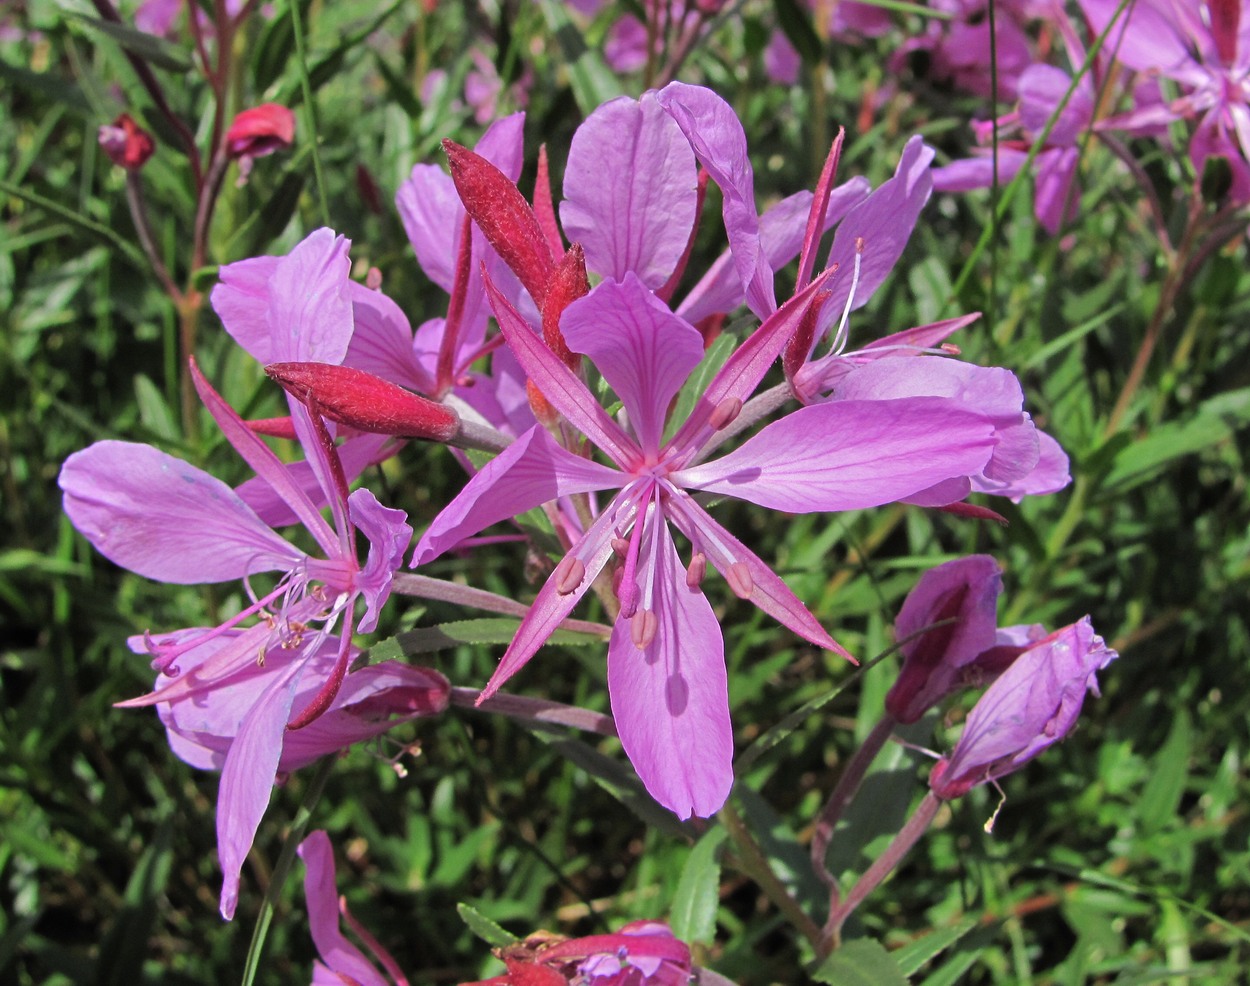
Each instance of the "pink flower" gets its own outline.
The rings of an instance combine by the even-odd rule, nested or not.
[[[962,795],[972,788],[1012,773],[1047,748],[1065,737],[1074,727],[1087,691],[1098,695],[1096,674],[1118,656],[1094,631],[1087,616],[1076,623],[1055,632],[1025,649],[985,692],[969,714],[961,736],[951,754],[941,759],[930,774],[930,789],[945,801]]]
[[[295,133],[295,119],[293,113],[286,107],[276,103],[266,103],[241,111],[233,120],[225,135],[226,150],[232,158],[261,157],[291,146]]]
[[[1175,119],[1197,119],[1188,150],[1199,179],[1209,158],[1225,159],[1232,173],[1231,198],[1238,203],[1250,202],[1250,0],[1137,0],[1127,8],[1108,37],[1107,47],[1124,65],[1150,76],[1160,76],[1176,81],[1182,94],[1170,103],[1150,104],[1102,123],[1138,132],[1150,132]],[[1103,32],[1121,10],[1117,0],[1081,0],[1081,6],[1095,32]]]

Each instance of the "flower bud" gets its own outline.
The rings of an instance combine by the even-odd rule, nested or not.
[[[128,114],[123,113],[110,125],[99,126],[98,137],[99,145],[113,163],[130,171],[138,171],[154,153],[155,145],[150,134],[138,126]]]
[[[313,362],[285,362],[266,365],[265,372],[294,397],[325,418],[369,433],[384,434],[447,442],[460,432],[460,421],[455,411],[404,389],[395,384],[360,370],[333,364]]]

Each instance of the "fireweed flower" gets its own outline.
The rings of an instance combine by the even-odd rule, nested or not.
[[[994,182],[995,162],[987,145],[996,127],[1001,135],[997,153],[997,174],[999,183],[1009,182],[1026,163],[1031,145],[1043,131],[1071,85],[1070,75],[1052,66],[1039,64],[1030,66],[1019,78],[1019,109],[992,121],[973,124],[980,145],[974,157],[933,170],[933,184],[938,191],[963,191],[988,187]],[[1080,139],[1090,126],[1094,110],[1094,91],[1085,75],[1060,114],[1033,163],[1036,186],[1034,211],[1043,228],[1053,235],[1075,216],[1080,193],[1074,188]],[[1017,127],[1022,137],[1011,138],[1008,131]]]
[[[236,906],[241,866],[265,809],[286,748],[287,730],[308,726],[333,708],[352,657],[351,632],[373,630],[411,535],[402,511],[384,508],[367,489],[349,495],[328,434],[309,420],[299,425],[312,474],[323,483],[323,499],[330,504],[333,523],[328,523],[302,486],[300,476],[284,465],[195,370],[193,376],[198,392],[229,441],[311,535],[324,557],[311,556],[284,539],[236,492],[204,471],[147,445],[105,440],[69,457],[60,474],[65,511],[77,528],[111,561],[147,577],[180,585],[248,579],[265,572],[279,572],[275,586],[242,612],[216,628],[194,628],[144,639],[160,677],[154,693],[120,704],[127,707],[190,702],[212,706],[214,691],[251,674],[270,652],[283,652],[280,672],[262,677],[264,685],[241,716],[224,759],[218,806],[218,846],[223,875],[221,912],[230,919]],[[371,544],[366,562],[358,561],[355,538],[359,530]],[[328,662],[323,648],[338,627],[338,638]],[[356,600],[364,600],[365,612],[358,620],[354,615]],[[297,694],[312,692],[305,705],[295,708]],[[254,615],[260,621],[240,631],[243,622]]]
[[[1107,47],[1123,65],[1149,76],[1160,76],[1177,82],[1182,94],[1176,99],[1139,108],[1102,122],[1102,126],[1147,133],[1176,119],[1197,119],[1188,153],[1200,178],[1208,158],[1226,159],[1232,174],[1231,197],[1237,203],[1250,202],[1250,3],[1246,0],[1138,0],[1129,5],[1109,34]],[[1081,0],[1080,5],[1095,32],[1103,32],[1120,11],[1117,0]]]
[[[765,427],[736,451],[704,462],[784,345],[824,280],[820,279],[765,321],[711,380],[687,420],[670,423],[673,437],[665,439],[668,407],[704,353],[701,334],[659,300],[631,270],[622,281],[606,280],[566,309],[560,325],[569,348],[588,357],[624,405],[625,426],[607,415],[586,385],[555,356],[499,293],[491,291],[491,302],[505,336],[529,378],[558,411],[604,453],[611,467],[573,454],[537,426],[483,468],[435,520],[418,543],[413,562],[421,565],[486,527],[563,495],[618,489],[548,578],[482,695],[487,698],[524,665],[612,560],[620,609],[608,649],[608,680],[613,712],[624,749],[653,797],[683,818],[714,813],[723,804],[732,782],[732,743],[722,639],[716,618],[700,587],[708,563],[725,577],[732,589],[814,644],[840,650],[777,575],[709,515],[693,493],[728,495],[787,512],[858,509],[887,503],[983,466],[993,447],[993,424],[984,416],[939,398],[830,403],[801,409]],[[669,530],[670,523],[692,543],[692,560],[683,566]]]
[[[1087,692],[1098,694],[1096,674],[1118,656],[1092,629],[1088,616],[1028,646],[993,683],[970,711],[960,738],[952,752],[937,763],[930,774],[931,791],[945,801],[962,795],[975,786],[989,782],[1015,771],[1047,748],[1065,737],[1074,727]]]

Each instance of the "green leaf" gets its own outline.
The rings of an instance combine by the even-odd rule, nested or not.
[[[785,36],[800,56],[805,64],[810,65],[818,63],[823,59],[824,47],[813,26],[810,12],[796,0],[774,0],[778,23]]]
[[[163,898],[174,858],[171,846],[172,827],[168,820],[157,832],[156,841],[143,853],[127,884],[124,896],[125,902],[100,945],[99,964],[96,981],[104,986],[126,986],[142,981],[143,964],[148,954],[148,943],[159,913],[159,903]]]
[[[194,66],[188,52],[172,42],[124,24],[103,20],[72,11],[66,12],[85,26],[114,40],[124,49],[150,65],[176,73],[187,73]]]
[[[500,948],[517,943],[521,940],[509,932],[468,904],[461,902],[456,905],[457,912],[461,919],[476,936],[493,948]]]
[[[916,973],[926,963],[962,938],[977,925],[977,920],[969,918],[952,927],[938,929],[908,944],[892,954],[894,960],[905,975],[910,976]]]
[[[1183,706],[1179,706],[1171,728],[1163,746],[1154,759],[1154,766],[1137,804],[1138,821],[1144,831],[1157,831],[1175,822],[1178,808],[1187,783],[1193,740],[1193,729],[1189,715]]]
[[[180,427],[175,414],[166,401],[164,395],[146,374],[137,374],[134,379],[135,394],[141,422],[155,437],[176,443],[181,437]]]
[[[668,440],[691,414],[699,396],[705,392],[708,384],[716,373],[721,369],[738,344],[738,338],[728,333],[723,333],[717,337],[707,349],[703,357],[682,386],[669,417],[664,437]]]
[[[463,645],[505,645],[510,643],[520,624],[520,619],[505,617],[486,617],[442,624],[438,626],[406,631],[379,643],[369,650],[371,660],[401,659],[417,654],[430,653]],[[603,643],[603,637],[597,634],[558,629],[548,639],[549,643],[565,646],[581,646]]]
[[[568,17],[566,5],[558,0],[540,0],[543,13],[551,33],[559,46],[569,73],[570,83],[576,101],[583,114],[588,115],[601,104],[623,93],[619,80],[604,62],[601,56],[587,46],[581,34]]]
[[[719,902],[720,866],[719,855],[721,846],[727,835],[725,829],[719,827],[710,830],[696,843],[682,870],[670,912],[670,923],[676,936],[684,941],[710,943],[714,940],[716,931],[716,918]]]
[[[1128,486],[1145,481],[1154,473],[1179,458],[1199,452],[1231,439],[1233,431],[1219,415],[1204,412],[1206,408],[1200,408],[1197,414],[1187,422],[1167,422],[1153,429],[1144,438],[1125,447],[1115,456],[1110,473],[1105,480],[1105,487]]]
[[[0,59],[0,78],[6,85],[46,99],[67,109],[82,117],[93,118],[96,114],[90,102],[80,89],[51,73],[37,73]]]
[[[893,957],[879,942],[869,939],[856,939],[846,943],[826,959],[811,975],[818,981],[836,986],[908,986],[907,978]]]

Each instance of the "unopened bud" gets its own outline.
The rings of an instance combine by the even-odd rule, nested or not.
[[[266,373],[294,397],[325,418],[369,433],[384,434],[447,442],[460,432],[460,421],[455,411],[364,371],[333,364],[310,362],[283,362],[265,366]]]

